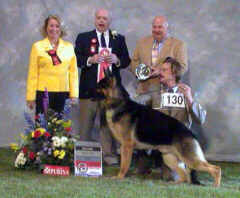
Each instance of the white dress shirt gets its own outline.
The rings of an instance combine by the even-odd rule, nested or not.
[[[104,36],[106,44],[106,48],[110,47],[109,46],[109,30],[108,30],[102,34],[104,34]],[[102,47],[101,44],[101,37],[102,33],[97,30],[96,30],[98,41],[100,47]]]
[[[107,49],[109,46],[109,37],[110,39],[109,34],[109,30],[108,30],[104,32],[104,36],[106,44]],[[101,45],[101,34],[103,34],[96,29],[97,36],[99,45],[99,47],[103,47]],[[89,67],[93,64],[89,63],[90,56],[87,60],[87,66]]]

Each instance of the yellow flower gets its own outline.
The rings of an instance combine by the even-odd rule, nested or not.
[[[35,131],[32,131],[31,133],[32,139],[34,137]]]
[[[18,145],[19,144],[14,143],[10,143],[10,148],[15,151],[19,150],[20,149]]]
[[[56,124],[60,124],[64,121],[62,120],[58,120],[57,119]]]
[[[59,159],[63,159],[65,155],[65,151],[63,150],[61,150],[59,156],[58,157]]]
[[[67,120],[69,121],[63,122],[63,127],[65,128],[70,127],[72,123],[71,120]]]
[[[46,131],[46,129],[42,128],[37,128],[36,131],[40,131],[41,133],[42,136]]]
[[[53,153],[54,157],[57,157],[59,155],[60,151],[59,150],[55,150]]]

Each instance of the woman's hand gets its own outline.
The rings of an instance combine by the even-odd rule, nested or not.
[[[72,97],[71,99],[70,97],[71,105],[74,105],[78,104],[78,98],[76,97]]]

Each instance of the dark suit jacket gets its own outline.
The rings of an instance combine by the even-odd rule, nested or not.
[[[98,49],[99,45],[96,30],[79,34],[76,40],[75,47],[75,55],[76,53],[78,67],[82,68],[81,69],[81,73],[79,91],[79,98],[94,98],[94,93],[96,89],[97,82],[97,78],[98,64],[94,64],[89,67],[87,67],[87,59],[91,56],[98,53]],[[130,63],[131,62],[126,44],[124,36],[123,36],[119,34],[117,35],[113,38],[113,36],[110,29],[109,42],[109,47],[112,48],[112,53],[115,53],[118,58],[119,58],[120,62],[120,66],[116,68],[116,65],[112,64],[112,71],[114,75],[116,75],[118,84],[121,84],[121,80],[120,71],[121,68],[126,68]],[[96,39],[96,48],[95,52],[92,52],[90,48],[93,43],[93,39]]]

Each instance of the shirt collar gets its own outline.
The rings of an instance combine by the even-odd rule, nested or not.
[[[106,31],[102,33],[104,33],[104,36],[108,36],[109,34],[109,30]],[[97,36],[101,36],[102,32],[100,32],[96,29]]]
[[[174,93],[176,93],[178,90],[178,86],[176,86],[172,88]]]
[[[171,89],[172,91],[170,92],[174,93],[177,93],[178,89],[178,86],[177,85],[175,86],[171,88],[170,88],[166,86],[163,86],[166,88],[163,88],[167,91],[165,92],[169,92]]]
[[[153,41],[154,45],[158,44],[158,45],[162,44],[161,45],[168,39],[169,35],[169,33],[167,33],[166,37],[162,40],[159,42],[158,41],[154,39],[154,43]]]

